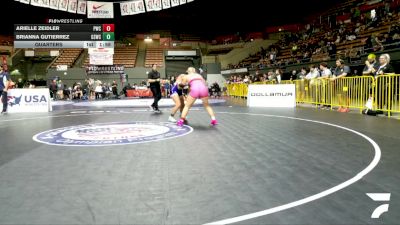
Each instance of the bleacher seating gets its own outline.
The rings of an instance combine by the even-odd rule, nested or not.
[[[154,64],[155,64],[160,67],[163,66],[164,62],[164,50],[161,48],[149,48],[146,50],[145,67],[150,67]]]
[[[52,68],[56,68],[58,64],[59,65],[66,65],[70,68],[72,67],[77,59],[83,51],[83,49],[76,48],[74,49],[64,49],[61,51],[59,56],[51,66]]]
[[[58,49],[52,49],[48,48],[50,49],[42,48],[37,48],[35,49],[34,50],[34,56],[39,57],[43,56],[45,57],[49,57],[50,55],[50,51],[61,51]]]
[[[196,42],[201,41],[201,38],[198,36],[191,34],[180,34],[180,40],[185,41],[192,41]]]
[[[377,28],[371,29],[366,30],[360,33],[360,34],[356,39],[352,41],[348,41],[341,43],[337,45],[337,58],[345,56],[347,56],[347,52],[351,50],[351,49],[363,47],[365,46],[365,42],[364,40],[368,39],[373,34],[380,36],[378,35],[389,32],[390,26],[390,24],[388,24]]]
[[[116,65],[123,65],[127,68],[131,68],[135,67],[137,58],[138,50],[138,48],[136,47],[125,47],[123,48],[116,48],[114,51],[114,58],[113,58],[115,66]]]
[[[322,16],[326,16],[335,15],[344,11],[347,11],[348,9],[349,8],[358,2],[361,2],[358,0],[346,0],[346,1],[339,3],[336,6],[332,7],[331,8],[331,9],[323,13]]]
[[[14,39],[13,36],[1,35],[0,36],[0,46],[12,46],[13,44]]]
[[[311,55],[311,62],[319,62],[328,60],[334,58],[357,58],[359,54],[362,54],[366,52],[370,51],[371,46],[367,46],[367,40],[374,35],[381,38],[384,34],[389,32],[391,27],[397,23],[399,17],[396,15],[389,20],[381,23],[379,26],[374,28],[372,27],[362,31],[357,35],[356,34],[356,39],[351,41],[347,40],[343,40],[338,44],[336,46],[336,51],[333,56],[326,53],[319,53]],[[317,40],[334,41],[324,38],[324,32],[319,32],[312,35],[311,39],[304,40],[304,41],[301,40],[295,43],[297,44],[299,50],[296,55],[292,55],[292,51],[293,43],[280,49],[278,56],[276,59],[279,63],[279,65],[286,64],[300,63],[308,61],[308,58],[306,61],[302,61],[304,52],[303,45],[307,43],[312,43],[312,39]],[[257,62],[257,58],[248,57],[242,61],[246,65],[252,64]],[[354,24],[347,24],[345,28],[350,34],[355,28]]]

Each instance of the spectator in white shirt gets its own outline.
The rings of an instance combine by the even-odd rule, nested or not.
[[[282,79],[283,73],[282,69],[276,69],[275,74],[275,78],[277,83],[280,84]]]
[[[103,89],[101,83],[97,83],[97,85],[95,89],[95,99],[100,99],[102,95],[103,91]]]
[[[328,78],[332,77],[332,73],[330,69],[329,69],[327,64],[326,62],[322,62],[321,64],[320,62],[321,77],[319,78],[324,79],[328,79]]]
[[[315,65],[311,65],[310,68],[310,72],[306,75],[305,79],[310,80],[318,78],[320,75],[318,70]]]

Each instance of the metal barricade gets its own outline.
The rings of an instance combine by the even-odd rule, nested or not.
[[[227,92],[228,96],[235,97],[245,97],[247,96],[247,92],[248,88],[247,84],[239,83],[235,83],[233,84],[226,84]]]
[[[391,113],[400,111],[399,100],[400,75],[387,75],[378,77],[377,82],[370,76],[348,77],[340,78],[333,81],[329,79],[296,80],[292,81],[282,81],[281,84],[295,84],[296,90],[296,103],[305,103],[329,107],[349,108],[363,110],[369,98],[375,96],[375,105],[377,109]],[[246,84],[227,84],[228,95],[238,97],[247,97],[248,85]],[[277,82],[269,81],[261,82],[253,83],[254,85],[261,84],[273,85]]]
[[[387,113],[389,117],[393,112],[399,113],[400,111],[399,93],[400,87],[400,75],[381,75],[376,78],[375,95],[374,104],[375,102],[376,109]]]
[[[374,78],[370,76],[361,76],[359,77],[348,77],[340,78],[330,82],[331,94],[331,107],[351,108],[355,108],[361,111],[365,106],[366,102],[368,101],[369,97],[373,96],[374,90]]]
[[[303,103],[316,104],[315,100],[316,96],[316,89],[314,83],[309,81],[309,80],[302,79],[300,80],[295,80],[294,83],[296,87],[296,102],[299,103]]]

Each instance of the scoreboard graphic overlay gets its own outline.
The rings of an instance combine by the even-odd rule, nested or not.
[[[114,31],[114,24],[34,24],[36,25],[28,24],[16,24],[14,27],[14,44],[15,48],[114,48],[114,42],[115,38]]]

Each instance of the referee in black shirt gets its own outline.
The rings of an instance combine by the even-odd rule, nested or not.
[[[152,72],[151,70],[148,74],[148,83],[150,84],[150,88],[154,98],[154,101],[151,107],[154,111],[159,113],[160,111],[158,107],[158,102],[161,98],[161,93],[160,78],[160,74],[157,70],[157,66],[158,65],[154,64],[152,66]]]

